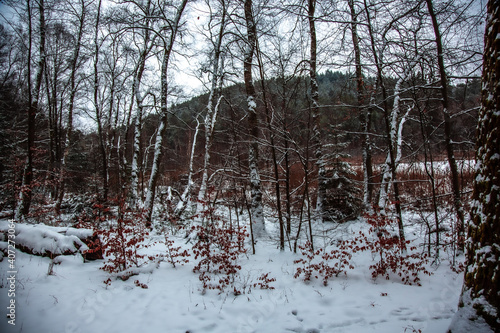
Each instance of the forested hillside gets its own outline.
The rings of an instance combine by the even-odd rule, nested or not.
[[[258,110],[261,146],[260,161],[263,177],[263,185],[270,193],[274,191],[273,149],[279,166],[279,177],[283,193],[286,185],[296,194],[290,201],[302,201],[305,172],[310,173],[310,190],[317,186],[314,154],[311,150],[311,126],[308,105],[308,78],[303,76],[286,79],[274,78],[263,81],[273,114],[267,117],[263,106]],[[324,127],[325,147],[328,154],[327,163],[331,178],[336,168],[353,182],[353,194],[358,200],[362,200],[362,156],[360,110],[354,104],[356,89],[353,76],[339,72],[327,71],[318,75],[321,106],[321,123]],[[160,186],[171,187],[175,191],[182,192],[187,185],[191,162],[192,193],[198,192],[202,174],[206,136],[203,124],[209,95],[205,94],[170,107],[170,125],[163,148],[165,152],[160,163],[162,179]],[[210,168],[209,173],[219,173],[211,186],[215,190],[224,192],[228,190],[227,186],[243,188],[247,186],[247,148],[248,141],[244,109],[246,101],[243,84],[237,84],[223,88],[216,122],[214,126]],[[13,93],[13,87],[6,85],[2,90],[2,127],[2,210],[14,212],[21,182],[25,152],[26,114],[22,112],[23,104]],[[76,195],[91,198],[97,202],[103,202],[103,160],[101,156],[99,134],[92,124],[92,115],[88,115],[88,124],[72,130],[73,144],[66,161],[65,192],[69,197]],[[43,112],[37,116],[36,125],[35,184],[33,190],[34,209],[54,202],[61,191],[57,176],[64,152],[66,131],[61,121],[46,119],[48,115]],[[421,110],[413,109],[408,113],[402,134],[401,163],[416,166],[427,158],[442,162],[446,159],[442,121],[437,106],[432,107],[432,96],[427,96]],[[479,80],[472,79],[468,82],[449,87],[453,99],[454,119],[454,133],[457,155],[465,165],[460,182],[470,187],[469,162],[473,159],[480,86]],[[127,198],[130,184],[134,137],[134,125],[119,123],[110,127],[107,135],[107,195],[111,205],[118,198]],[[156,113],[151,112],[144,116],[141,134],[138,194],[144,199],[154,153],[154,139],[160,120]],[[383,114],[379,111],[371,114],[371,150],[375,168],[383,164],[387,153]],[[381,170],[372,175],[372,196],[378,196]],[[413,102],[411,87],[406,87],[403,98]],[[394,79],[387,78],[389,91],[394,90]],[[274,141],[274,147],[269,146],[271,134]],[[262,87],[257,87],[258,94],[263,96]],[[408,186],[416,180],[408,178]],[[367,78],[367,82],[374,82],[375,78]],[[284,99],[286,92],[291,96]]]

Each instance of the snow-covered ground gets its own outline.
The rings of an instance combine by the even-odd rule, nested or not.
[[[141,274],[126,281],[115,280],[108,287],[104,282],[110,275],[100,269],[102,261],[83,263],[81,255],[59,257],[60,264],[54,266],[52,275],[47,274],[51,259],[16,251],[15,257],[16,275],[15,298],[9,296],[9,263],[6,257],[0,264],[0,306],[1,310],[0,332],[48,333],[53,332],[104,332],[221,333],[352,332],[445,332],[456,309],[463,275],[452,272],[445,259],[438,268],[430,268],[434,274],[421,276],[422,286],[407,286],[396,280],[372,279],[369,267],[373,262],[372,255],[364,252],[353,256],[354,269],[329,281],[328,286],[324,287],[319,279],[307,283],[293,277],[297,266],[292,262],[299,257],[288,251],[279,253],[274,240],[260,240],[256,247],[257,254],[241,257],[242,268],[237,283],[240,288],[248,290],[248,286],[264,273],[276,279],[273,291],[252,288],[251,292],[236,296],[230,290],[220,294],[214,289],[203,294],[198,275],[192,271],[196,261],[191,256],[188,264],[174,268],[165,261],[150,274]],[[15,326],[9,325],[7,316],[10,299],[15,299]],[[366,226],[359,221],[344,226],[343,234]],[[148,249],[151,254],[165,252],[165,244],[158,244]],[[407,233],[418,237],[420,230],[408,228]],[[183,239],[176,239],[176,244],[188,248]],[[136,286],[135,280],[147,285],[147,289]]]

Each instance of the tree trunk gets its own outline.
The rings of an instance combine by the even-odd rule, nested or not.
[[[391,140],[391,125],[388,101],[388,96],[384,81],[382,65],[383,46],[379,56],[377,51],[371,18],[368,5],[366,0],[364,0],[364,7],[367,18],[367,24],[371,45],[371,49],[374,59],[377,72],[377,81],[381,88],[382,92],[385,125],[386,129],[386,136],[388,151],[389,163],[386,163],[391,172],[391,176],[393,184],[394,196],[396,210],[398,222],[399,236],[402,248],[405,248],[406,241],[405,240],[404,227],[402,219],[402,214],[399,191],[399,187],[397,182],[396,165],[396,154],[393,140]],[[386,40],[384,40],[384,47],[386,43]]]
[[[253,15],[252,0],[245,0],[244,4],[244,8],[247,31],[246,47],[244,57],[244,79],[247,98],[247,110],[250,139],[249,152],[249,175],[251,194],[251,211],[253,233],[255,238],[259,238],[263,236],[265,232],[265,225],[263,213],[261,184],[258,165],[259,159],[259,145],[258,141],[259,135],[255,86],[254,87],[252,72],[252,63],[256,45],[257,37],[256,28]]]
[[[436,187],[435,180],[434,163],[431,146],[430,145],[429,135],[425,129],[428,123],[426,116],[423,110],[419,109],[419,118],[420,128],[423,140],[424,156],[424,164],[426,173],[430,181],[431,190],[432,196],[432,203],[435,223],[436,229],[436,259],[439,255],[439,223],[438,208]],[[428,231],[429,237],[428,252],[429,257],[430,255],[430,248],[431,244],[430,240],[431,234],[431,229],[429,226]],[[455,255],[453,259],[453,265],[455,261]]]
[[[100,47],[98,38],[99,36],[100,20],[102,0],[99,0],[97,4],[97,8],[94,41],[94,50],[95,54],[94,65],[94,86],[93,92],[95,112],[99,145],[100,156],[102,165],[101,168],[101,175],[103,183],[102,195],[101,199],[103,202],[107,201],[108,195],[108,165],[106,147],[106,141],[103,135],[105,135],[102,122],[103,112],[99,96],[99,57]]]
[[[148,185],[146,199],[144,205],[146,213],[146,218],[149,227],[151,224],[156,187],[159,175],[160,162],[163,152],[162,144],[163,142],[168,124],[168,107],[167,103],[168,91],[168,77],[167,75],[170,58],[176,37],[180,27],[180,21],[188,0],[183,0],[177,10],[176,16],[171,26],[170,35],[164,47],[163,58],[161,68],[161,85],[160,108],[161,119],[156,138],[152,168]]]
[[[149,17],[146,17],[145,28],[143,31],[144,35],[144,45],[134,72],[132,91],[132,97],[136,102],[136,114],[134,118],[134,130],[133,153],[131,169],[131,174],[129,196],[129,205],[133,208],[138,208],[140,200],[138,192],[140,168],[141,148],[142,124],[142,120],[144,107],[143,104],[145,96],[141,92],[141,85],[147,57],[152,47],[152,43],[150,43],[150,21]],[[148,0],[145,12],[149,15],[151,0]]]
[[[479,114],[478,133],[476,145],[476,176],[475,174],[471,217],[472,221],[468,228],[467,265],[459,307],[450,327],[450,332],[500,332],[500,266],[500,131],[500,45],[499,41],[500,31],[500,2],[496,0],[489,0],[487,7],[487,17],[483,63],[481,107]]]
[[[197,140],[200,127],[200,122],[196,116],[196,121],[197,123],[193,137],[189,158],[188,175],[187,183],[185,188],[174,210],[174,218],[179,219],[189,205],[190,207],[191,196],[193,189],[194,181],[193,183],[194,166],[193,168],[195,153],[195,149],[197,144]]]
[[[211,85],[204,124],[205,132],[205,140],[204,155],[202,177],[197,199],[196,216],[195,220],[198,222],[202,222],[202,212],[205,207],[208,182],[208,170],[210,165],[211,151],[213,140],[213,133],[222,96],[221,94],[223,82],[224,66],[223,60],[223,55],[221,47],[226,27],[226,0],[221,0],[220,2],[222,7],[220,13],[221,17],[220,26],[218,33],[215,37],[215,40],[212,63],[213,61],[212,72]]]
[[[316,208],[316,219],[318,222],[322,222],[324,217],[324,200],[326,196],[326,177],[325,162],[321,144],[321,136],[319,106],[319,88],[317,80],[317,41],[315,23],[315,12],[316,0],[308,0],[308,16],[310,39],[310,49],[309,70],[311,90],[310,100],[311,104],[311,111],[313,128],[312,133],[312,146],[314,150],[315,157],[318,170],[318,184]]]
[[[70,94],[68,104],[68,114],[66,131],[64,152],[62,157],[61,166],[59,172],[59,191],[56,204],[56,212],[59,212],[65,192],[65,173],[66,173],[68,157],[71,149],[72,142],[73,120],[73,116],[74,102],[76,94],[76,74],[84,25],[86,12],[84,0],[81,0],[81,15],[79,19],[79,28],[75,46],[70,64],[70,73],[69,86]]]
[[[401,86],[407,74],[405,73],[397,82],[394,89],[394,101],[392,110],[390,114],[391,119],[389,127],[389,135],[394,152],[395,157],[393,161],[391,158],[390,153],[387,154],[386,161],[384,165],[382,176],[378,206],[384,216],[386,215],[385,210],[388,200],[391,186],[394,186],[395,179],[392,178],[394,174],[393,169],[397,169],[402,155],[402,132],[409,110],[402,116],[400,116],[401,109],[400,98]]]
[[[29,212],[31,206],[33,179],[33,155],[35,147],[36,116],[38,112],[38,106],[39,98],[45,65],[46,54],[45,53],[45,36],[46,32],[45,25],[45,13],[44,0],[38,0],[39,16],[39,29],[40,36],[39,53],[39,57],[35,79],[35,86],[32,88],[31,77],[32,37],[32,11],[30,1],[28,0],[27,5],[29,23],[29,40],[28,63],[28,105],[27,152],[27,160],[23,174],[23,178],[17,208],[15,214],[15,218],[19,220],[25,217]]]
[[[363,107],[364,103],[365,90],[364,86],[361,59],[361,53],[359,43],[359,38],[357,30],[358,24],[357,15],[353,0],[348,0],[348,4],[350,8],[351,18],[351,30],[354,52],[356,72],[356,103],[359,113],[359,119],[361,127],[362,165],[363,163],[363,201],[366,209],[371,209],[372,201],[373,185],[372,180],[373,176],[373,172],[371,150],[370,139],[369,135],[371,119],[371,115],[370,108]]]
[[[272,117],[269,102],[267,98],[267,92],[265,84],[265,79],[263,63],[259,45],[257,44],[256,50],[259,68],[260,80],[261,85],[265,111],[267,128],[268,128],[273,167],[276,199],[276,207],[278,214],[280,245],[280,251],[284,251],[285,247],[285,228],[282,210],[280,185],[279,168],[276,150],[277,150],[275,143],[275,131],[272,124]]]
[[[54,67],[53,71],[52,82],[49,73],[48,65],[46,67],[44,73],[46,93],[47,94],[48,124],[48,145],[49,161],[47,179],[47,184],[50,189],[50,198],[57,201],[57,187],[55,183],[56,164],[55,155],[55,149],[56,145],[55,140],[55,126],[54,117],[57,117],[58,110],[57,105],[57,95],[58,89],[56,82],[59,82],[59,69],[57,65],[58,61],[58,53],[54,51]]]
[[[452,122],[449,111],[448,83],[446,71],[444,63],[444,58],[442,40],[436,15],[434,11],[432,0],[426,0],[429,13],[432,21],[437,49],[438,57],[438,63],[440,78],[442,101],[444,123],[446,152],[450,169],[450,173],[453,193],[453,202],[457,215],[458,227],[459,247],[463,249],[465,240],[463,236],[465,230],[463,204],[462,206],[460,183],[459,175],[455,157],[453,144],[451,136],[452,134]]]

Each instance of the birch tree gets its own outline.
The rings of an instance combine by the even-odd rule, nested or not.
[[[160,124],[158,128],[154,148],[154,153],[151,172],[148,184],[146,197],[144,205],[147,220],[150,224],[152,219],[154,201],[159,174],[160,162],[163,151],[162,145],[166,132],[168,124],[168,70],[175,41],[181,27],[181,18],[188,0],[182,0],[182,2],[177,6],[173,20],[165,17],[165,27],[161,30],[169,34],[166,36],[162,36],[163,46],[160,85],[161,83],[160,102]]]
[[[134,127],[133,152],[131,167],[131,176],[129,194],[129,205],[138,209],[140,200],[138,190],[139,182],[141,149],[142,123],[144,111],[144,103],[146,95],[142,88],[142,82],[147,60],[154,44],[151,35],[151,0],[148,0],[145,7],[140,8],[144,17],[144,27],[140,27],[140,36],[142,33],[142,40],[139,45],[139,58],[134,69],[134,73],[132,89],[132,99],[131,108],[135,98],[136,112],[133,119]]]
[[[385,216],[385,211],[389,197],[390,189],[394,182],[393,175],[394,173],[392,168],[397,169],[401,159],[402,154],[403,134],[403,129],[411,107],[407,107],[405,112],[402,113],[403,106],[401,102],[402,85],[409,73],[404,73],[402,77],[400,77],[396,83],[394,90],[394,100],[392,109],[390,113],[389,136],[391,142],[391,146],[393,147],[395,156],[393,161],[394,165],[392,163],[390,152],[387,155],[386,160],[383,166],[382,176],[382,180],[379,197],[378,206]]]
[[[415,9],[412,7],[405,11],[397,12],[397,15],[391,17],[389,21],[385,24],[379,41],[381,45],[378,45],[375,34],[375,26],[372,20],[372,14],[367,0],[364,0],[364,10],[366,14],[368,34],[369,34],[370,46],[377,76],[377,87],[380,87],[382,98],[382,109],[385,126],[387,147],[388,152],[385,167],[388,172],[384,175],[389,177],[390,172],[390,181],[392,184],[399,231],[399,238],[402,246],[405,247],[405,238],[399,189],[396,170],[397,162],[397,150],[395,136],[398,126],[394,123],[397,118],[398,110],[393,110],[392,115],[389,105],[389,96],[386,85],[384,73],[384,54],[387,50],[388,41],[387,36],[394,24],[405,17]],[[386,191],[382,190],[380,196],[387,195]],[[378,206],[385,212],[385,206]],[[379,205],[386,203],[379,200]],[[379,105],[373,105],[375,109]]]
[[[207,188],[211,153],[211,149],[213,142],[213,134],[222,97],[222,91],[224,71],[224,62],[223,39],[226,31],[227,19],[227,7],[226,0],[221,0],[218,2],[219,6],[215,15],[211,15],[209,24],[210,42],[213,46],[211,62],[212,66],[210,70],[210,87],[208,101],[204,121],[205,136],[204,153],[202,175],[199,192],[197,198],[197,206],[195,215],[199,222],[199,218],[206,202]],[[219,25],[215,33],[211,32]],[[218,21],[216,15],[221,18]]]

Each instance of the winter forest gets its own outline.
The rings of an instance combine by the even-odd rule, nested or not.
[[[500,1],[494,0],[47,0],[5,0],[0,2],[0,209],[0,332],[256,332],[260,333],[399,332],[500,332],[500,50]]]

